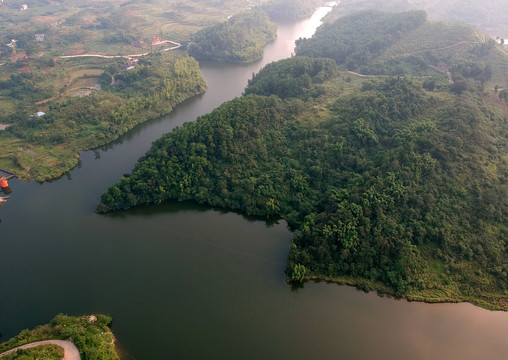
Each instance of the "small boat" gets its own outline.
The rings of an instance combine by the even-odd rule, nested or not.
[[[0,187],[4,194],[8,194],[12,192],[12,191],[8,184],[7,178],[6,178],[3,176],[1,176],[0,179]]]

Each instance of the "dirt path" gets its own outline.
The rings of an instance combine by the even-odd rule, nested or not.
[[[400,56],[406,56],[418,54],[423,53],[429,51],[435,51],[444,50],[458,46],[462,44],[477,44],[480,42],[472,41],[461,41],[456,43],[442,47],[438,48],[434,48],[421,50],[411,52],[402,54],[397,54]]]
[[[498,47],[496,48],[502,53],[506,55],[508,55],[508,52],[503,49],[504,48]]]
[[[149,54],[151,52],[148,52],[139,54],[123,55],[110,55],[90,54],[74,55],[60,56],[60,58],[71,58],[84,57],[88,57],[113,58],[128,58],[126,59],[137,57],[145,56]],[[181,45],[181,44],[177,42],[169,40],[163,40],[153,45],[157,45],[165,43],[169,43],[174,44],[174,46],[160,50],[163,51],[168,51],[176,49],[182,46]]]
[[[4,356],[8,355],[14,352],[19,349],[24,349],[33,348],[42,345],[53,344],[62,347],[64,350],[64,356],[61,360],[81,360],[79,352],[75,345],[71,341],[65,340],[43,340],[45,341],[40,341],[20,346],[0,354],[0,358]]]

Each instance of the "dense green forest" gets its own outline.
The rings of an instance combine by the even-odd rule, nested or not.
[[[404,13],[382,13],[372,10],[356,13],[336,21],[322,25],[311,39],[298,39],[297,44],[296,55],[333,58],[338,64],[344,64],[347,69],[364,74],[383,75],[435,75],[449,71],[457,75],[474,78],[484,83],[490,79],[492,71],[488,62],[492,60],[496,46],[495,41],[478,38],[471,26],[458,24],[452,25],[440,22],[428,22],[425,11],[412,11]]]
[[[248,62],[256,60],[262,57],[263,49],[265,44],[275,39],[276,35],[276,25],[272,23],[264,12],[260,11],[249,11],[231,17],[225,22],[208,27],[197,32],[193,37],[188,50],[190,55],[199,59],[208,59],[217,61]]]
[[[297,41],[297,55],[317,57],[324,57],[334,59],[337,63],[344,64],[351,70],[357,70],[360,66],[368,64],[390,46],[404,38],[407,33],[425,24],[427,15],[424,11],[407,12],[402,16],[392,13],[382,13],[375,11],[363,11],[347,17],[339,21],[324,24],[318,28],[314,36],[310,39],[301,39]]]
[[[71,97],[59,102],[52,103],[47,114],[42,117],[30,118],[30,108],[17,112],[17,121],[4,131],[0,132],[0,141],[7,146],[2,155],[7,167],[15,171],[17,176],[41,181],[57,177],[77,164],[78,151],[99,146],[115,139],[141,122],[169,113],[175,105],[190,97],[205,91],[206,85],[196,60],[190,57],[172,54],[168,52],[151,54],[140,59],[136,67],[127,71],[124,64],[109,65],[101,75],[102,91],[93,93],[84,97]],[[17,91],[15,87],[4,91]]]
[[[507,34],[508,28],[506,24],[506,14],[508,11],[508,2],[501,0],[469,0],[465,1],[449,0],[385,0],[381,1],[375,0],[341,0],[330,15],[333,18],[348,16],[359,11],[368,10],[373,10],[391,12],[397,12],[415,10],[422,10],[426,11],[431,19],[452,22],[458,22],[465,23],[479,27],[482,31],[487,31],[490,35],[495,37]]]
[[[162,137],[136,165],[133,171],[106,191],[97,210],[103,212],[172,199],[195,201],[273,219],[284,218],[295,232],[288,260],[287,279],[296,282],[316,278],[357,285],[365,289],[374,289],[415,300],[436,301],[468,301],[487,307],[508,309],[508,124],[502,111],[485,105],[481,81],[474,78],[474,67],[454,65],[454,73],[460,73],[467,86],[457,90],[458,79],[449,85],[446,78],[433,87],[428,77],[390,76],[363,78],[339,71],[334,61],[297,56],[268,66],[250,80],[244,96],[224,104],[209,114]],[[409,36],[414,18],[425,20],[425,14],[415,12],[384,18],[397,30],[401,23],[411,27],[393,37]],[[381,33],[387,24],[380,22],[364,35],[367,39]],[[485,54],[472,51],[469,60],[476,62]],[[319,44],[319,36],[327,36],[321,29],[314,43]],[[373,52],[372,60],[380,59],[380,53]],[[363,43],[360,37],[351,40]]]
[[[267,95],[276,94],[282,99],[307,95],[316,97],[319,93],[320,89],[312,86],[313,84],[320,83],[335,76],[338,70],[335,62],[330,59],[313,59],[306,57],[295,57],[292,61],[286,62],[274,62],[266,65],[258,74],[254,75],[252,79],[248,81],[248,86],[245,90],[244,94],[250,94]]]
[[[272,21],[286,21],[304,18],[310,16],[319,5],[322,4],[322,0],[274,0],[260,6],[261,10],[267,13],[269,17]]]
[[[71,339],[79,351],[82,360],[118,360],[119,357],[116,352],[114,342],[114,337],[110,329],[112,319],[104,315],[97,315],[94,321],[89,321],[90,317],[73,317],[61,314],[55,317],[51,322],[45,325],[39,326],[32,330],[27,329],[22,331],[16,336],[0,344],[0,353],[22,345],[38,341],[52,339],[59,339],[64,340]],[[58,357],[59,353],[63,355],[62,348],[51,345],[22,351],[20,351],[16,354],[11,355],[6,359],[61,359],[63,356]]]

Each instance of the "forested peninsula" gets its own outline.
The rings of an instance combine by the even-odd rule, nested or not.
[[[99,314],[99,315],[84,316],[76,317],[59,314],[47,324],[39,326],[31,330],[26,329],[22,331],[16,336],[0,344],[0,353],[2,353],[23,345],[46,340],[71,340],[78,350],[82,360],[120,360],[114,345],[115,338],[110,329],[112,321],[111,317]],[[63,348],[53,345],[42,345],[26,350],[20,350],[1,358],[7,360],[24,359],[32,359],[59,360],[63,358]]]
[[[273,219],[285,219],[295,234],[291,244],[286,273],[288,280],[297,283],[309,279],[323,279],[419,301],[467,301],[491,309],[508,309],[508,140],[507,105],[498,95],[498,83],[507,67],[507,58],[493,41],[482,41],[470,26],[427,21],[425,13],[419,11],[396,14],[368,12],[349,16],[321,27],[313,38],[299,41],[296,57],[268,65],[250,80],[244,96],[224,104],[210,113],[163,136],[135,166],[134,170],[106,191],[96,210],[104,212],[173,199],[189,200]]]
[[[192,37],[192,41],[188,48],[189,54],[198,59],[204,59],[218,61],[241,62],[251,62],[257,60],[262,57],[263,51],[263,47],[269,42],[275,39],[276,35],[276,25],[270,21],[267,15],[263,12],[254,10],[232,16],[226,21],[206,28],[199,31]]]
[[[272,21],[287,21],[301,19],[310,16],[319,5],[322,4],[322,0],[273,0],[261,5],[260,9],[266,13]]]

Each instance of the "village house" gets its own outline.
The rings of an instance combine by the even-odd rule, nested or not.
[[[29,120],[33,121],[34,120],[37,118],[39,118],[47,114],[45,113],[40,111],[35,114],[30,115],[30,116]]]
[[[6,44],[6,46],[12,49],[12,54],[15,55],[16,55],[16,44],[17,40],[13,39],[12,39],[10,43]]]
[[[131,70],[135,68],[138,64],[139,59],[137,58],[129,58],[129,60],[125,69],[126,70]]]
[[[27,10],[28,6],[27,4],[22,4],[20,10],[22,11]]]

